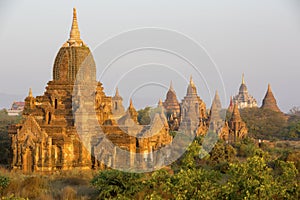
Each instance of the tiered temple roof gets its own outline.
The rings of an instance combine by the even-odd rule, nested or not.
[[[176,93],[173,87],[172,81],[171,81],[169,90],[168,90],[165,101],[163,103],[164,108],[165,108],[167,113],[170,114],[176,113],[176,115],[179,115],[180,111],[180,105],[177,99]]]
[[[249,95],[247,87],[245,83],[244,74],[242,76],[242,83],[239,89],[239,93],[233,98],[233,102],[238,105],[238,106],[240,109],[250,107],[257,107],[257,102],[254,98],[253,96]]]

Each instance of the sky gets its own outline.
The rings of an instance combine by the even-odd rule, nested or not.
[[[18,1],[10,0],[0,0],[0,67],[1,71],[0,86],[0,108],[8,108],[13,100],[23,101],[31,87],[34,95],[43,95],[48,81],[52,80],[52,70],[55,57],[59,49],[68,39],[72,20],[72,12],[73,6],[77,8],[79,26],[82,40],[88,45],[94,56],[97,67],[97,79],[102,82],[106,95],[113,95],[117,85],[124,100],[124,104],[127,108],[130,96],[138,109],[148,105],[155,105],[161,97],[164,101],[171,79],[179,101],[185,96],[190,74],[192,75],[200,96],[206,103],[209,108],[216,89],[220,92],[223,107],[228,107],[229,97],[237,94],[243,72],[249,93],[256,98],[260,107],[269,82],[279,105],[284,112],[288,112],[293,106],[300,106],[299,77],[300,67],[300,7],[297,0],[245,0],[241,1],[227,0],[220,1],[214,0],[181,1],[177,0],[121,0],[78,1],[62,0],[43,1],[35,0]]]

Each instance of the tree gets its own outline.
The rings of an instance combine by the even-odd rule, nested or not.
[[[288,163],[281,161],[278,162],[278,166],[280,167],[280,173],[277,173],[269,166],[264,157],[254,156],[255,157],[248,158],[246,162],[242,163],[230,164],[230,168],[228,173],[229,177],[227,183],[222,187],[222,191],[221,196],[226,197],[226,199],[299,199],[299,186],[296,179],[297,171],[295,167],[292,163]]]
[[[98,198],[101,199],[109,198],[110,199],[114,198],[131,199],[142,189],[142,182],[141,178],[144,176],[142,174],[132,173],[119,171],[117,170],[107,170],[103,171],[100,171],[99,174],[94,177],[91,182],[93,186],[97,189],[99,193]]]
[[[173,198],[172,190],[173,186],[172,179],[172,175],[165,169],[161,169],[152,173],[150,178],[148,179],[146,183],[146,187],[144,192],[146,193],[146,199],[169,199]]]
[[[221,175],[219,172],[211,170],[203,169],[192,169],[182,170],[178,173],[173,176],[172,180],[173,186],[171,190],[173,195],[177,199],[217,199],[220,192],[220,181]]]
[[[218,141],[210,153],[210,156],[207,161],[213,168],[222,172],[228,171],[229,163],[237,161],[236,160],[236,150],[231,145],[227,144],[226,144],[222,141]]]
[[[8,116],[7,111],[3,109],[4,110],[0,110],[0,165],[9,165],[10,159],[12,155],[11,154],[10,147],[11,149],[11,142],[10,138],[8,134],[8,126],[13,124],[17,124],[21,119],[21,116]]]
[[[151,121],[150,115],[150,111],[151,107],[146,107],[146,108],[138,110],[138,120],[139,124],[144,125],[149,125]]]

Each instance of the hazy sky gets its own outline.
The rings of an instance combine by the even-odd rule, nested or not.
[[[211,97],[216,89],[221,93],[223,106],[228,107],[229,96],[237,94],[241,81],[241,75],[244,71],[249,93],[255,97],[260,105],[267,89],[267,84],[270,83],[280,108],[286,112],[293,106],[300,105],[299,79],[300,69],[300,8],[297,0],[248,0],[238,1],[220,0],[194,1],[131,0],[84,1],[54,0],[48,1],[32,0],[22,1],[0,0],[0,66],[1,70],[0,87],[0,107],[7,107],[12,100],[23,100],[28,92],[28,88],[32,87],[34,95],[42,95],[48,81],[52,80],[52,69],[55,57],[59,49],[68,38],[72,19],[72,7],[77,8],[81,37],[93,52],[97,66],[97,77],[103,84],[107,95],[112,95],[117,84],[127,108],[128,98],[132,95],[135,104],[139,108],[149,104],[155,104],[159,98],[164,98],[168,85],[171,79],[180,101],[185,95],[189,74],[193,74],[200,95],[210,107]],[[155,50],[144,50],[126,55],[115,62],[105,71],[105,67],[109,60],[131,48],[146,47],[142,44],[167,47],[170,51],[166,52]],[[182,57],[169,53],[174,50],[185,56],[195,64],[196,69]],[[146,27],[157,27],[155,29],[142,29]],[[129,35],[124,34],[118,35],[129,30]],[[225,88],[221,87],[223,79]]]

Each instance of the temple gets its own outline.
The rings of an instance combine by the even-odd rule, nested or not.
[[[247,108],[257,107],[257,102],[254,98],[253,96],[249,95],[247,87],[245,83],[244,74],[242,76],[242,81],[241,85],[239,89],[239,93],[234,97],[233,98],[233,102],[238,105],[239,110],[240,109]]]
[[[210,125],[209,125],[210,130],[218,134],[224,125],[224,117],[221,116],[222,107],[220,99],[218,92],[217,90],[215,93],[215,94],[210,111],[209,119]]]
[[[66,170],[75,168],[84,169],[115,167],[121,166],[128,169],[137,166],[141,168],[150,167],[148,162],[154,159],[151,152],[171,142],[173,138],[168,134],[169,128],[166,118],[160,113],[156,114],[152,123],[147,126],[140,126],[137,121],[137,114],[131,99],[129,108],[125,111],[117,88],[114,98],[105,95],[102,84],[96,81],[96,65],[92,54],[89,48],[81,39],[78,25],[76,9],[74,7],[72,25],[69,38],[59,50],[55,59],[53,69],[53,80],[49,81],[43,95],[34,97],[31,90],[25,100],[23,115],[23,121],[9,130],[12,140],[12,148],[13,156],[11,165],[14,170],[20,170],[25,173],[32,172],[52,172],[58,170]],[[129,152],[126,157],[121,153],[125,150]],[[147,138],[140,137],[147,134]],[[138,153],[137,157],[132,153]]]
[[[269,85],[268,83],[268,88],[264,98],[262,104],[261,108],[263,109],[267,109],[272,110],[276,112],[281,112],[281,111],[277,105],[277,102],[275,98],[271,89],[270,83]]]
[[[233,143],[238,141],[241,139],[245,138],[248,134],[248,130],[246,126],[246,124],[242,119],[240,115],[239,109],[237,104],[234,104],[233,111],[229,120],[230,121],[225,121],[225,124],[222,129],[218,132],[220,138],[229,143]]]
[[[178,101],[175,90],[171,81],[164,103],[160,98],[156,108],[151,108],[150,116],[151,122],[147,125],[139,125],[138,112],[134,106],[134,102],[131,98],[127,110],[123,105],[123,99],[118,88],[116,88],[115,95],[111,97],[106,95],[102,83],[96,80],[96,65],[91,51],[81,38],[78,23],[76,10],[74,7],[72,24],[69,38],[61,47],[56,56],[53,67],[53,79],[47,83],[44,94],[34,97],[30,88],[26,98],[21,123],[9,128],[9,133],[11,137],[13,158],[11,165],[14,170],[19,170],[25,173],[35,172],[50,173],[58,170],[81,169],[100,169],[111,168],[129,170],[135,170],[156,169],[171,157],[171,151],[160,155],[155,153],[175,141],[174,134],[183,133],[189,136],[205,136],[208,131],[215,133],[219,138],[224,140],[228,143],[233,143],[246,137],[248,133],[247,127],[240,115],[239,109],[257,107],[257,102],[248,92],[243,75],[238,95],[230,99],[230,104],[227,110],[227,118],[225,118],[225,112],[222,108],[220,97],[217,90],[210,109],[206,110],[206,104],[198,95],[196,85],[191,75],[187,88],[186,93],[181,102]],[[280,112],[269,84],[263,103],[262,108]]]
[[[164,102],[162,103],[165,110],[166,110],[166,114],[169,122],[170,129],[173,130],[177,131],[179,127],[180,121],[180,105],[177,99],[176,93],[173,87],[172,81],[171,81],[169,89],[166,95],[166,98]]]
[[[186,95],[182,101],[180,105],[181,107],[181,120],[179,131],[190,130],[191,134],[200,135],[205,135],[208,129],[207,120],[207,116],[206,105],[202,99],[198,96],[196,87],[191,75]]]

